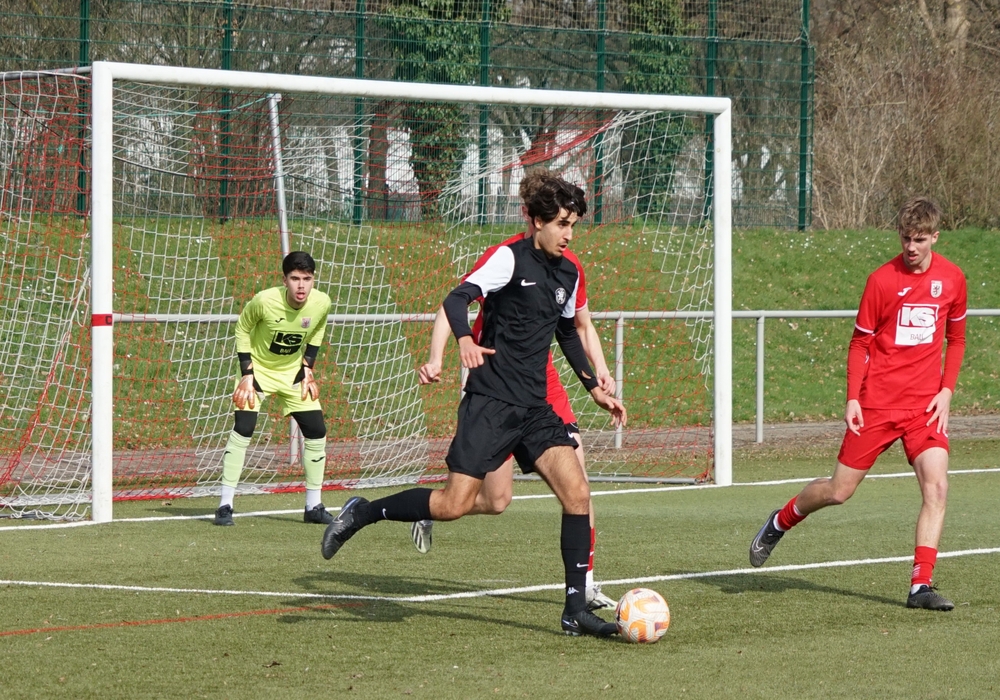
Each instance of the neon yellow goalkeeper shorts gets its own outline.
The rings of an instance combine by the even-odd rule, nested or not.
[[[257,365],[254,369],[254,377],[256,386],[260,388],[254,408],[247,406],[244,410],[259,412],[262,403],[267,397],[272,395],[276,396],[282,407],[282,415],[287,416],[295,412],[322,410],[319,400],[314,400],[308,397],[304,401],[301,397],[301,383],[293,384],[299,369],[280,372],[273,372]],[[240,379],[237,379],[235,385],[238,386]]]

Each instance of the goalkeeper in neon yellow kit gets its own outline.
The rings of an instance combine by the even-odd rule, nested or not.
[[[224,452],[221,503],[215,514],[215,525],[233,525],[233,502],[248,447],[256,425],[260,402],[269,395],[275,395],[281,404],[284,416],[294,416],[303,436],[306,489],[304,521],[308,523],[327,524],[333,521],[320,500],[326,460],[326,428],[313,369],[325,332],[332,301],[328,295],[315,289],[315,262],[309,254],[298,251],[287,254],[282,263],[283,285],[259,292],[243,309],[236,326],[236,344],[241,376],[232,398],[236,407],[233,427]]]

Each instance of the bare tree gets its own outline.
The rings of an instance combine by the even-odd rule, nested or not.
[[[916,0],[919,14],[925,25],[931,39],[939,53],[958,64],[962,63],[965,55],[970,26],[967,9],[968,0],[944,0],[939,12],[933,14],[929,8],[926,0]]]
[[[913,193],[930,194],[939,200],[948,214],[948,225],[996,226],[1000,218],[996,203],[995,184],[1000,177],[1000,71],[996,70],[1000,53],[995,49],[996,23],[987,22],[984,10],[997,9],[985,2],[965,6],[974,12],[962,55],[950,53],[942,34],[932,37],[916,1],[865,5],[872,14],[841,17],[847,21],[825,25],[817,66],[815,131],[814,208],[818,225],[834,228],[889,227],[898,204]]]

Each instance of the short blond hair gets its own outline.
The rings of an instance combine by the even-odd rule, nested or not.
[[[935,201],[926,196],[915,196],[906,201],[899,210],[897,220],[897,230],[901,235],[906,233],[917,234],[917,233],[930,235],[938,231],[942,217],[942,211]]]

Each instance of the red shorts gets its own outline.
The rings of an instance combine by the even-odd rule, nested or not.
[[[570,405],[568,395],[561,382],[560,376],[553,363],[551,353],[550,354],[547,369],[547,379],[546,400],[552,407],[558,417],[568,426],[576,427],[577,419]],[[578,433],[578,428],[572,431]]]
[[[848,430],[845,435],[838,457],[840,463],[852,468],[862,470],[870,469],[879,455],[891,446],[897,439],[901,438],[908,462],[912,465],[919,454],[932,447],[941,447],[949,451],[949,441],[946,433],[938,433],[936,419],[930,426],[926,425],[929,415],[923,408],[907,409],[884,409],[862,408],[864,423],[859,436]]]

